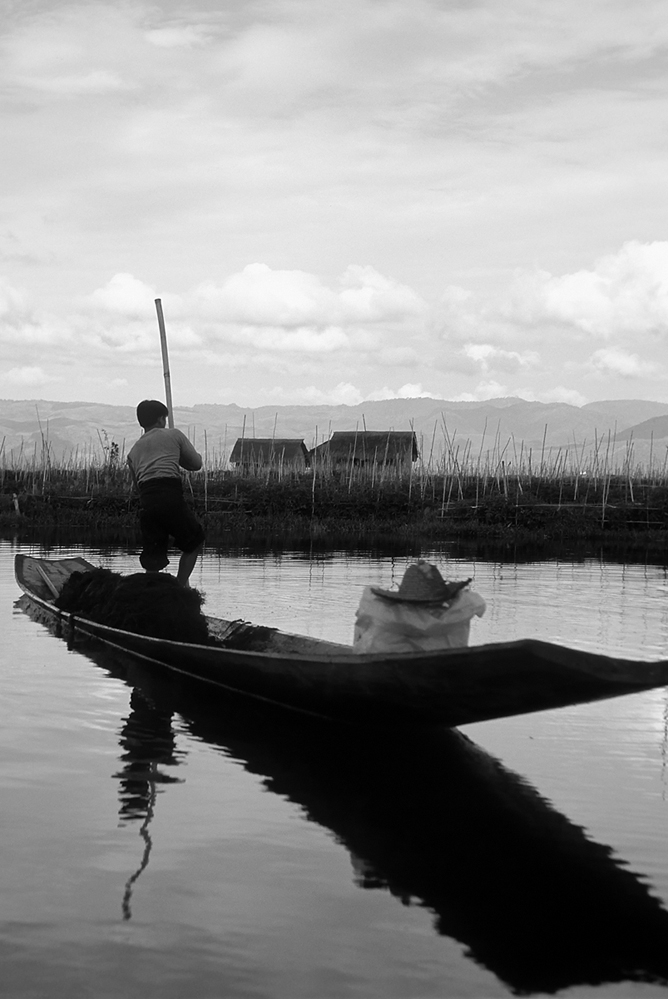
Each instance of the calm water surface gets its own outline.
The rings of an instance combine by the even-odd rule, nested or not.
[[[106,997],[321,999],[425,999],[561,993],[571,996],[666,996],[668,976],[668,715],[665,691],[467,727],[468,743],[450,735],[375,737],[293,719],[239,703],[203,702],[186,687],[147,672],[118,654],[68,647],[14,606],[13,554],[37,549],[0,541],[0,612],[3,618],[0,842],[0,995],[10,997]],[[651,565],[556,561],[522,564],[451,559],[434,558],[450,578],[472,575],[489,608],[473,625],[472,643],[534,636],[637,658],[668,657],[668,580],[665,569]],[[355,608],[365,583],[391,584],[401,578],[407,561],[350,553],[263,555],[207,552],[192,581],[205,592],[207,613],[250,620],[338,641],[351,641]],[[135,555],[82,548],[73,553],[121,571],[136,571]]]

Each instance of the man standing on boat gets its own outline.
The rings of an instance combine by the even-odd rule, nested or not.
[[[148,572],[158,572],[170,563],[167,555],[170,535],[182,553],[176,578],[183,586],[187,585],[204,542],[204,529],[184,501],[180,469],[196,471],[202,467],[202,458],[181,430],[166,427],[168,408],[159,400],[143,400],[137,407],[137,420],[145,432],[129,451],[127,461],[140,497],[140,524],[143,548],[140,557],[141,566]]]

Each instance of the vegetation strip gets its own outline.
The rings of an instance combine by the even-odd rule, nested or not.
[[[473,467],[453,465],[444,472],[411,465],[349,464],[342,467],[317,466],[306,471],[270,466],[240,471],[208,470],[186,476],[186,494],[204,521],[210,541],[232,530],[261,529],[319,533],[342,531],[400,531],[436,538],[452,536],[513,537],[521,539],[634,537],[641,535],[663,546],[668,522],[668,486],[664,474],[590,471],[567,474],[563,467],[543,470],[541,474],[509,465]],[[3,468],[0,498],[0,526],[6,529],[19,524],[97,527],[134,531],[138,507],[126,468],[117,460],[112,460],[82,467]]]

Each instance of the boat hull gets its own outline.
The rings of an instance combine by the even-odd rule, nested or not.
[[[356,655],[350,647],[304,639],[294,636],[293,651],[258,652],[213,645],[193,645],[144,636],[103,625],[55,608],[53,591],[70,572],[92,567],[82,559],[48,561],[17,555],[15,576],[36,616],[51,626],[71,643],[94,638],[147,662],[195,680],[206,686],[266,701],[300,712],[355,724],[401,727],[407,725],[455,727],[476,722],[610,698],[668,685],[668,662],[645,662],[617,659],[531,639],[408,655]],[[44,575],[53,577],[51,587],[43,579]]]

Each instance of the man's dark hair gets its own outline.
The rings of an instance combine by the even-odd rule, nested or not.
[[[169,410],[163,403],[158,400],[143,400],[138,404],[136,412],[138,423],[145,429],[151,427],[163,416],[168,416]]]

